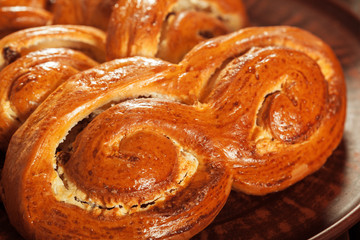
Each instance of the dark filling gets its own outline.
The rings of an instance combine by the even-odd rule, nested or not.
[[[6,60],[7,64],[9,64],[13,62],[20,57],[21,57],[21,54],[18,52],[12,49],[10,48],[12,47],[4,47],[3,50],[4,59]]]

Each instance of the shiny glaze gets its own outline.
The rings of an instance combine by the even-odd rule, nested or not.
[[[175,15],[169,15],[168,19],[168,23],[162,35],[163,39],[161,39],[159,48],[156,56],[160,58],[165,59],[171,62],[179,62],[190,49],[198,43],[207,39],[229,33],[230,31],[224,23],[224,22],[205,13],[192,11],[185,12],[181,12]]]
[[[0,39],[5,36],[9,34],[18,30],[28,28],[49,25],[52,23],[52,14],[44,9],[24,6],[14,6],[10,7],[0,7]]]
[[[220,1],[216,0],[202,1],[174,0],[159,0],[155,1],[118,1],[113,10],[108,27],[107,56],[109,60],[121,57],[138,56],[157,57],[177,64],[189,50],[198,43],[211,37],[217,36],[237,30],[247,25],[247,19],[245,11],[241,1],[235,0]]]
[[[96,60],[100,62],[105,61],[105,33],[98,29],[86,26],[68,25],[53,25],[47,26],[37,27],[21,30],[6,36],[0,40],[0,70],[18,58],[32,51],[39,49],[58,47],[63,48],[70,48],[82,51]]]
[[[91,57],[100,62],[105,60],[105,33],[98,29],[86,26],[64,25],[52,25],[25,29],[9,34],[0,40],[0,75],[1,87],[0,91],[1,99],[0,113],[1,117],[0,124],[0,149],[5,151],[8,143],[12,135],[15,131],[26,119],[33,110],[57,87],[71,76],[76,73],[92,67],[99,64],[90,58]],[[3,16],[5,21],[9,21],[8,17],[16,11],[20,11],[20,15],[15,14],[13,17],[17,19],[24,15],[22,11],[27,11],[27,7],[2,7],[9,10],[10,15],[5,15],[0,17],[0,23]],[[32,10],[43,11],[40,8]],[[74,52],[72,49],[83,52]]]
[[[3,69],[0,73],[0,80],[1,84],[0,93],[0,137],[1,149],[6,150],[8,142],[18,126],[22,124],[27,118],[42,101],[63,82],[76,73],[95,66],[99,64],[82,53],[68,49],[53,49],[49,48],[30,53],[18,59],[14,62]]]
[[[341,68],[331,49],[319,39],[300,29],[288,27],[247,28],[246,29],[202,43],[189,52],[179,64],[171,64],[161,60],[138,57],[111,61],[75,75],[62,85],[41,104],[15,134],[10,142],[1,181],[4,189],[3,200],[11,222],[26,239],[62,239],[66,238],[123,239],[177,239],[190,238],[208,225],[224,205],[231,188],[251,194],[261,195],[284,189],[320,168],[338,144],[342,135],[346,107],[345,84]],[[186,166],[185,171],[192,171],[184,181],[174,181],[182,168],[177,166]],[[72,141],[67,134],[77,123],[81,128]],[[80,122],[91,122],[81,127]]]
[[[47,4],[47,0],[0,0],[0,7],[18,6],[25,6],[37,8],[45,8]]]
[[[28,28],[48,25],[52,24],[53,14],[47,10],[48,4],[48,0],[0,0],[0,39],[5,36],[11,33],[19,30]]]
[[[51,8],[54,15],[54,24],[65,24],[82,25],[86,25],[96,27],[105,30],[107,29],[109,20],[113,7],[118,0],[89,0],[85,1],[81,0],[57,0],[52,4]]]

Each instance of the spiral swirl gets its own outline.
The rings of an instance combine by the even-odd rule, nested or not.
[[[340,65],[330,48],[318,38],[300,29],[289,27],[247,28],[246,29],[199,44],[177,65],[157,59],[138,57],[114,60],[74,75],[45,100],[11,138],[3,173],[4,203],[12,223],[25,238],[32,239],[93,238],[110,239],[115,237],[123,239],[133,238],[138,239],[190,238],[208,225],[224,205],[231,189],[261,195],[284,189],[320,168],[338,144],[342,135],[346,107],[345,84]]]
[[[288,49],[271,47],[252,51],[231,62],[220,76],[224,80],[219,85],[218,92],[213,92],[208,98],[209,104],[219,111],[219,115],[224,111],[229,113],[225,119],[219,118],[219,124],[226,127],[226,132],[230,133],[226,138],[247,143],[245,149],[238,150],[238,143],[225,146],[227,155],[236,156],[233,163],[234,175],[234,188],[252,194],[262,194],[283,189],[302,178],[322,165],[327,157],[323,152],[319,152],[318,159],[314,162],[314,156],[306,158],[304,152],[313,152],[314,142],[326,149],[324,135],[328,133],[328,126],[322,126],[329,117],[329,95],[327,83],[319,67],[315,61],[303,53]],[[342,128],[336,133],[337,143],[341,138]],[[331,125],[338,125],[332,121]],[[243,94],[233,94],[238,92]]]
[[[118,1],[113,9],[108,28],[107,45],[107,56],[109,60],[121,57],[138,56],[157,57],[175,63],[179,62],[188,51],[199,42],[240,29],[247,25],[247,17],[242,2],[237,0],[217,1],[219,0],[199,0],[195,1],[181,0],[175,0],[167,1],[160,0],[156,1]]]

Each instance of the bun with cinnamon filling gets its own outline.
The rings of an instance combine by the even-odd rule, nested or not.
[[[232,32],[244,27],[247,25],[247,16],[242,1],[236,0],[161,0],[151,1],[144,0],[140,1],[118,1],[112,12],[108,29],[107,42],[107,57],[109,60],[123,57],[136,56],[157,57],[175,63],[179,62],[187,52],[191,50],[196,44],[207,39]]]
[[[16,32],[7,36],[0,41],[0,49],[2,49],[2,54],[0,57],[0,64],[3,68],[0,73],[0,149],[6,151],[7,145],[12,135],[15,131],[27,118],[34,109],[54,90],[63,82],[76,73],[95,66],[97,62],[85,54],[88,54],[99,61],[103,61],[105,57],[105,34],[101,31],[92,27],[65,25],[53,25],[49,26],[27,29]],[[70,48],[77,49],[72,51]]]
[[[319,169],[337,146],[342,136],[346,107],[345,84],[340,64],[329,47],[318,38],[300,29],[289,27],[263,27],[246,29],[202,43],[189,52],[179,64],[173,64],[157,59],[137,57],[114,60],[76,74],[54,91],[30,116],[14,135],[9,145],[2,178],[4,204],[11,222],[26,239],[100,238],[105,239],[175,239],[190,238],[208,225],[224,205],[231,188],[251,194],[261,195],[282,190]]]

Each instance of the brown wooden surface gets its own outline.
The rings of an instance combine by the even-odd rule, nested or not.
[[[285,191],[261,197],[255,197],[233,192],[224,208],[211,225],[193,239],[306,239],[312,237],[316,239],[331,239],[338,236],[360,219],[360,78],[360,21],[355,18],[355,14],[349,13],[342,7],[334,5],[334,1],[298,0],[244,0],[247,7],[252,24],[264,26],[275,25],[289,25],[302,27],[319,36],[331,45],[342,63],[347,81],[348,93],[348,111],[344,137],[341,144],[321,170]],[[10,225],[5,214],[3,207],[0,206],[0,240],[7,239],[21,239]]]

